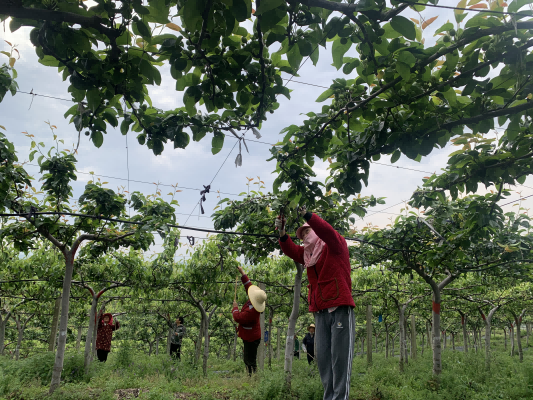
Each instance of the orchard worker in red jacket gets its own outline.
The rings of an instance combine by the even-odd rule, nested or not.
[[[309,311],[314,313],[316,329],[315,348],[315,356],[324,390],[323,400],[343,400],[349,398],[350,380],[354,348],[355,322],[353,309],[355,305],[351,290],[351,270],[348,247],[344,238],[329,224],[318,216],[302,208],[299,212],[307,222],[297,230],[296,236],[303,242],[303,246],[296,245],[286,233],[284,229],[284,221],[277,217],[275,223],[280,235],[280,245],[284,253],[298,263],[305,265],[309,283],[308,292]]]
[[[240,312],[238,303],[234,300],[232,312],[233,318],[238,324],[238,335],[243,341],[244,348],[243,357],[247,370],[250,376],[257,371],[257,351],[261,340],[260,315],[265,309],[267,296],[265,292],[256,286],[251,284],[251,282],[240,266],[238,269],[241,274],[241,280],[250,299],[245,303]]]
[[[113,325],[113,317],[111,313],[106,313],[101,316],[98,324],[96,344],[97,354],[99,361],[104,362],[106,361],[111,348],[112,332],[119,329],[121,324],[117,321]]]

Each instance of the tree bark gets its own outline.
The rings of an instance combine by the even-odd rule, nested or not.
[[[506,352],[507,348],[507,331],[504,326],[503,330],[504,334],[504,349]]]
[[[84,364],[85,372],[88,373],[89,366],[92,360],[92,348],[94,332],[96,330],[95,326],[96,324],[95,319],[96,321],[96,312],[98,299],[94,292],[92,289],[90,291],[92,295],[92,299],[89,317],[89,324],[86,339],[84,354]]]
[[[433,333],[432,337],[433,343],[433,375],[439,375],[442,371],[441,350],[440,327],[440,313],[441,295],[440,288],[436,286],[433,291],[433,300],[432,315],[433,319],[432,324]]]
[[[54,311],[53,316],[51,327],[51,334],[50,332],[48,351],[52,351],[53,352],[55,348],[56,339],[57,335],[57,329],[58,325],[59,315],[61,308],[61,297],[57,297],[55,301]]]
[[[195,360],[197,364],[199,362],[202,350],[203,339],[204,335],[204,329],[205,322],[204,313],[201,313],[201,321],[198,336],[196,343],[195,356]]]
[[[236,361],[236,353],[238,337],[238,333],[237,329],[235,329],[233,342],[233,346],[232,357],[233,361]]]
[[[416,334],[416,326],[415,315],[411,313],[411,357],[414,361],[417,357],[417,353]]]
[[[371,366],[372,362],[372,306],[373,305],[369,304],[366,307],[366,322],[367,338],[366,336],[367,344],[367,365]]]
[[[273,322],[273,314],[274,310],[271,306],[269,317],[268,340],[267,345],[268,343],[268,362],[270,370],[272,367],[272,358],[273,348],[272,344],[273,332],[272,320]]]
[[[452,351],[455,351],[456,350],[455,345],[455,332],[451,332],[452,347]]]
[[[277,329],[277,342],[276,355],[276,359],[278,359],[279,361],[280,356],[281,338],[281,329],[279,326]]]
[[[80,349],[82,333],[82,326],[78,327],[77,339],[76,344],[76,351],[77,353]]]
[[[405,307],[400,305],[398,308],[399,310],[399,357],[400,355],[399,366],[400,372],[404,372],[405,365],[407,362],[406,357],[406,340],[405,335],[406,337],[405,328]]]
[[[461,314],[461,322],[463,337],[463,339],[464,353],[468,353],[468,336],[466,324],[467,324],[467,315],[465,314]]]
[[[63,283],[61,303],[61,313],[59,331],[58,347],[56,353],[49,393],[51,394],[59,387],[60,383],[63,366],[67,335],[68,319],[70,295],[74,263],[74,258],[77,248],[76,246],[69,251],[64,251],[65,259],[65,275]]]
[[[264,370],[265,354],[265,343],[264,339],[265,325],[265,313],[263,312],[261,313],[260,314],[260,320],[259,318],[261,335],[259,346],[258,349],[258,366],[260,370]],[[263,283],[259,283],[259,288],[264,291],[265,291],[266,287],[267,286]]]
[[[511,323],[509,330],[510,330],[510,334],[511,350],[511,356],[513,356],[514,358],[515,352],[515,344],[514,331],[513,326]]]
[[[385,326],[386,335],[385,340],[385,358],[389,358],[389,327],[386,323]]]
[[[285,351],[284,370],[286,374],[286,382],[289,388],[292,380],[292,367],[294,355],[293,356],[294,348],[294,339],[296,323],[298,318],[299,312],[300,298],[302,277],[304,266],[301,264],[295,262],[296,270],[293,293],[294,291],[293,301],[293,305],[288,324],[286,342]]]
[[[519,360],[519,362],[523,362],[523,352],[521,340],[521,327],[522,319],[525,314],[526,310],[525,309],[518,315],[512,311],[511,312],[515,321],[516,331],[516,340],[518,348]],[[514,347],[514,340],[513,342],[513,349]]]

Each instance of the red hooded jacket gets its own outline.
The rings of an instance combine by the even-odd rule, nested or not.
[[[325,242],[321,256],[315,265],[307,268],[308,282],[309,280],[308,291],[309,312],[314,312],[333,307],[345,305],[355,307],[351,289],[351,270],[348,247],[345,240],[332,226],[315,214],[307,213],[305,218],[310,226],[319,238]],[[286,235],[280,239],[280,245],[284,253],[298,263],[304,264],[304,247],[296,245],[287,234]]]
[[[232,311],[233,319],[239,324],[238,329],[238,335],[243,341],[252,342],[261,338],[261,332],[259,318],[260,318],[260,314],[253,306],[249,299],[243,306],[240,313],[238,307],[234,307]],[[247,294],[249,288],[252,284],[247,275],[242,275],[241,279]]]
[[[112,314],[106,313],[101,316],[98,324],[96,344],[96,349],[110,351],[111,345],[112,336],[112,332],[119,329],[120,325],[118,321],[114,325]],[[108,315],[110,319],[108,323],[104,323],[103,318]]]

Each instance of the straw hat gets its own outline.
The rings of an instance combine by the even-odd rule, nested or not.
[[[248,295],[251,302],[254,308],[259,312],[263,312],[265,309],[267,297],[266,293],[258,287],[254,285],[251,285],[248,290]]]
[[[315,324],[311,324],[308,326],[308,330],[309,332],[310,328],[312,328],[316,329]]]

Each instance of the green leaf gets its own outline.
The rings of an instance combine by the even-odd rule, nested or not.
[[[289,50],[287,54],[288,61],[290,65],[293,69],[297,71],[303,58],[297,45],[293,45]]]
[[[225,135],[219,132],[216,132],[212,140],[212,154],[214,155],[218,153],[222,149],[224,141]]]
[[[402,78],[403,79],[406,81],[407,81],[411,78],[410,77],[411,74],[409,65],[406,64],[402,62],[398,61],[396,64],[396,70]]]
[[[401,152],[399,150],[395,150],[392,155],[391,159],[391,163],[395,163],[400,157],[401,156]]]
[[[186,109],[190,116],[191,115],[195,115],[196,113],[195,104],[200,100],[202,95],[202,91],[199,86],[190,86],[185,92],[183,99]]]
[[[396,16],[391,19],[390,23],[392,28],[396,31],[401,34],[405,37],[410,40],[416,40],[416,31],[414,23],[408,19],[402,16]]]
[[[148,26],[141,20],[138,21],[133,23],[134,30],[136,29],[142,37],[147,39],[151,38],[151,32]]]
[[[300,53],[303,57],[305,57],[310,56],[313,51],[313,46],[311,42],[307,40],[303,39],[299,39],[297,43]]]
[[[434,36],[435,36],[440,33],[444,32],[449,31],[454,28],[454,25],[450,22],[448,22],[436,30]]]
[[[261,0],[260,5],[256,11],[254,15],[257,16],[281,6],[285,4],[285,0]]]
[[[350,49],[352,42],[349,40],[344,44],[341,43],[342,38],[338,38],[333,42],[332,51],[333,65],[338,71],[342,67],[344,54]]]
[[[412,53],[408,51],[401,51],[398,56],[398,61],[400,61],[410,66],[411,67],[415,65],[416,59]]]
[[[99,90],[95,88],[95,89],[88,90],[86,95],[89,109],[90,109],[94,112],[95,112],[101,102],[101,96]]]
[[[233,0],[233,4],[230,8],[230,10],[237,21],[242,22],[250,18],[252,9],[250,0]],[[267,1],[267,3],[271,0]],[[194,0],[192,1],[198,1]]]
[[[103,136],[102,132],[98,131],[93,131],[91,134],[91,139],[96,147],[99,148],[102,146],[103,142]]]
[[[334,93],[335,92],[331,89],[328,89],[322,93],[315,101],[318,102],[322,102],[326,100],[331,97]]]
[[[194,32],[198,23],[202,20],[202,13],[205,8],[206,4],[206,0],[186,0],[183,6],[183,15],[182,20],[187,29]]]
[[[186,148],[190,141],[190,137],[188,133],[185,132],[180,129],[174,136],[174,148],[182,148],[182,149]]]
[[[441,92],[450,105],[452,106],[456,105],[457,101],[457,95],[455,91],[451,86],[446,92]]]
[[[517,178],[516,177],[516,181],[520,184],[524,184],[526,180],[527,176],[528,175],[525,175],[521,176]]]

